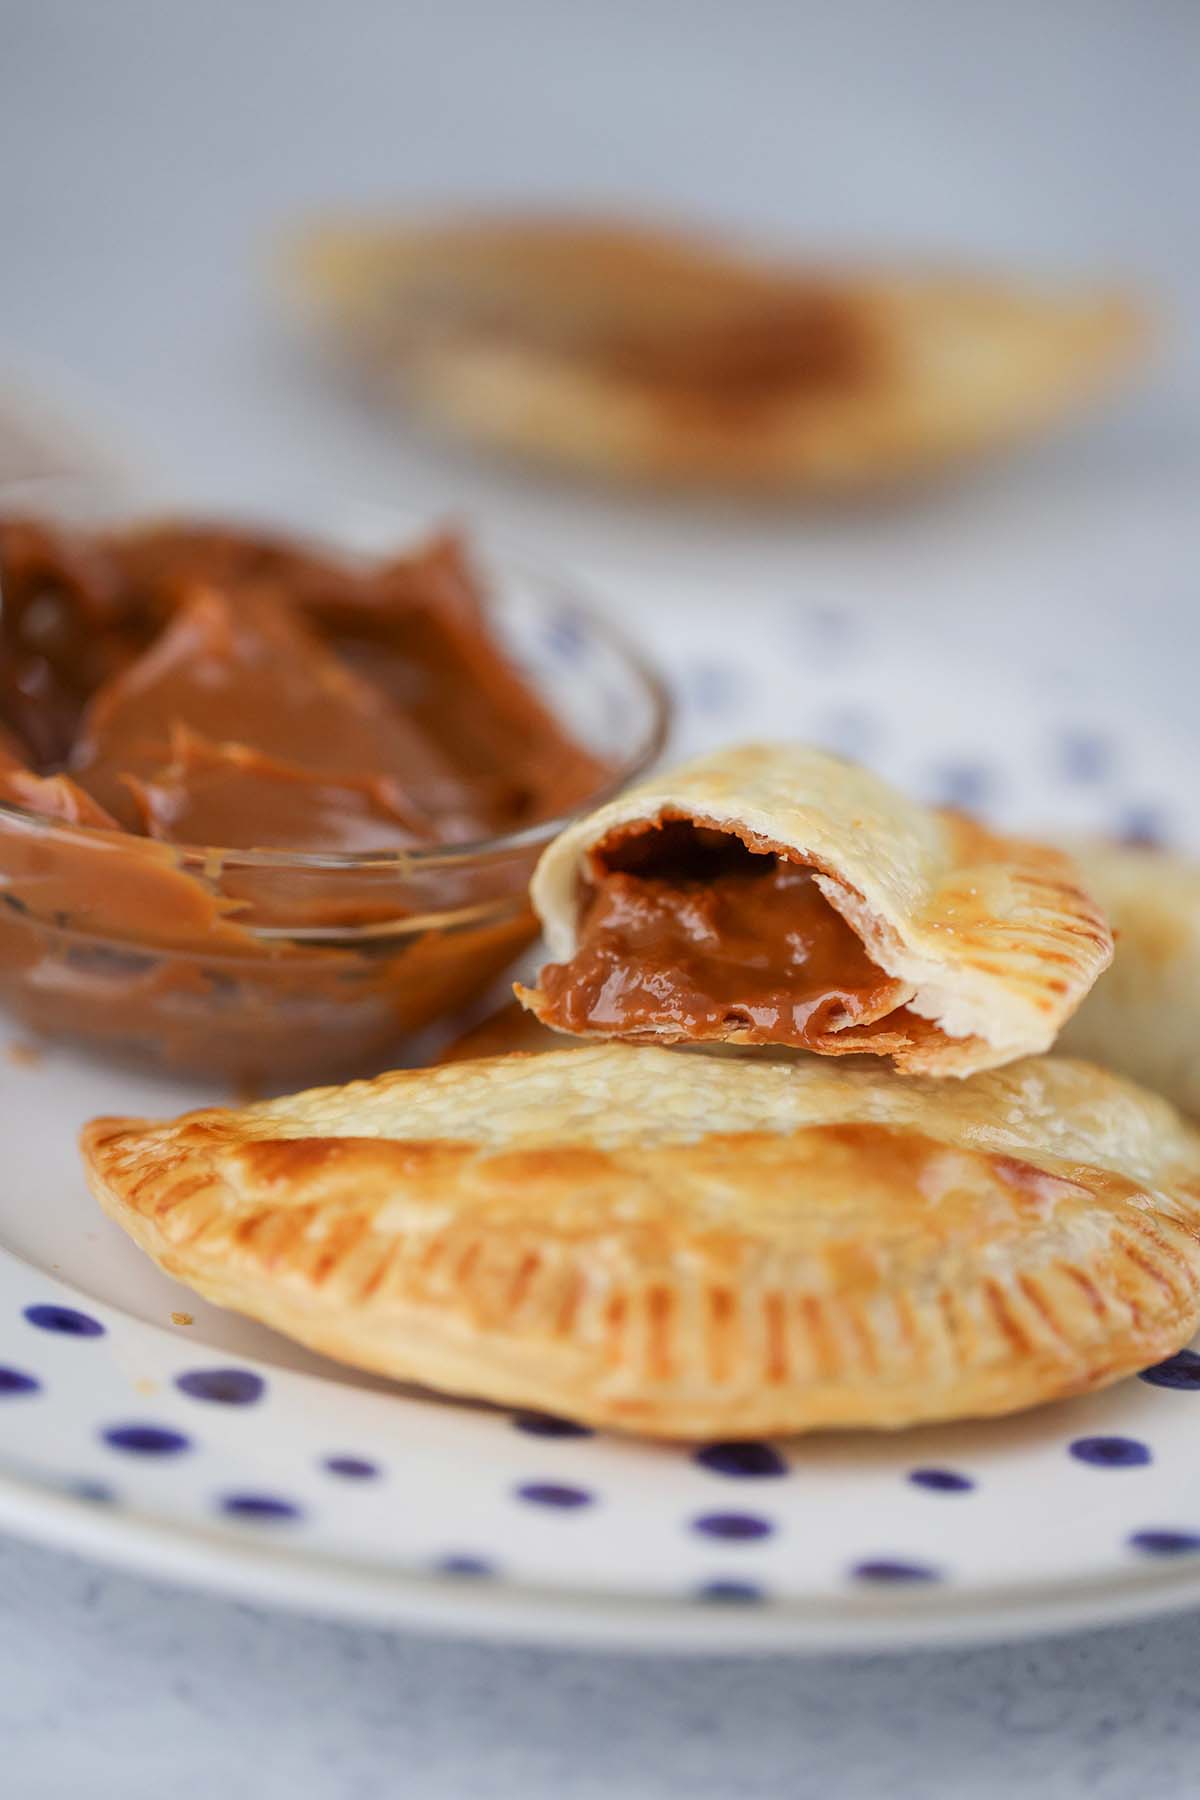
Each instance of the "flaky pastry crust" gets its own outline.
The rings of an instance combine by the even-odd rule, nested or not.
[[[1164,1102],[1083,1063],[1036,1058],[960,1083],[897,1079],[879,1067],[697,1055],[613,1043],[408,1071],[232,1110],[211,1108],[168,1123],[100,1118],[83,1133],[88,1176],[99,1202],[167,1273],[333,1357],[398,1379],[637,1432],[685,1438],[872,1426],[1001,1413],[1099,1386],[1174,1352],[1193,1334],[1200,1311],[1200,1139]]]
[[[1062,1046],[1146,1085],[1195,1118],[1200,1116],[1200,865],[1163,851],[1096,842],[1075,846],[1072,853],[1087,886],[1107,912],[1117,941],[1114,962],[1066,1028]]]
[[[830,1032],[818,1046],[823,1054],[887,1054],[900,1069],[961,1076],[1046,1050],[1112,957],[1112,933],[1069,859],[1058,851],[995,834],[959,815],[921,807],[863,768],[801,744],[774,744],[722,749],[645,781],[567,828],[542,854],[530,888],[552,963],[567,963],[576,950],[590,857],[608,838],[633,824],[683,818],[731,833],[753,849],[774,851],[813,868],[820,891],[860,937],[874,963],[912,992],[904,1010],[879,1026]],[[537,987],[516,989],[525,1005],[552,1024],[544,994]],[[666,1024],[652,1029],[658,1042],[683,1041],[680,1030]],[[745,1042],[745,1032],[731,1023],[723,1041]]]

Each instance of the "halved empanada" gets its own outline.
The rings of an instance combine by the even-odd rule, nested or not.
[[[904,1423],[1007,1411],[1098,1386],[1173,1353],[1193,1334],[1200,1312],[1200,1138],[1161,1101],[1083,1063],[1036,1058],[962,1083],[899,1080],[881,1068],[704,1056],[609,1044],[412,1071],[250,1106],[193,1113],[171,1124],[98,1119],[83,1134],[89,1177],[100,1203],[169,1274],[337,1359],[436,1388],[644,1432],[687,1437]]]
[[[889,1056],[902,1069],[961,1075],[1046,1049],[1111,958],[1112,936],[1069,861],[1058,852],[993,834],[963,816],[921,808],[865,769],[799,745],[749,746],[716,752],[642,784],[565,830],[542,855],[531,888],[552,960],[519,996],[543,1022],[568,1033],[652,1041],[790,1045],[832,1055],[866,1052]]]
[[[630,224],[535,216],[378,227],[335,224],[309,233],[290,256],[287,285],[295,301],[378,382],[444,428],[489,447],[619,481],[727,487],[743,491],[834,493],[917,477],[1036,430],[1110,383],[1140,350],[1146,331],[1126,297],[1097,291],[1064,296],[998,280],[939,273],[830,270],[754,260],[703,236]]]
[[[1097,843],[1075,847],[1074,855],[1088,887],[1107,911],[1117,941],[1114,962],[1067,1028],[1063,1045],[1146,1085],[1189,1113],[1200,1117],[1200,866],[1157,850]]]

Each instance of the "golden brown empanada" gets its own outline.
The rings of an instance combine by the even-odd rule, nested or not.
[[[1111,957],[1112,936],[1069,861],[1057,852],[993,834],[962,816],[919,807],[867,770],[799,745],[754,745],[719,751],[649,780],[566,829],[542,855],[531,888],[551,959],[533,988],[516,992],[543,1022],[570,1033],[651,1041],[790,1045],[832,1055],[871,1051],[907,1070],[962,1075],[1047,1049]]]
[[[1084,1063],[1036,1058],[960,1083],[898,1079],[879,1067],[689,1055],[608,1044],[411,1071],[244,1107],[195,1112],[171,1124],[101,1118],[83,1133],[89,1177],[100,1203],[164,1269],[219,1304],[247,1313],[337,1359],[432,1387],[649,1433],[693,1438],[852,1425],[882,1426],[1007,1411],[1099,1386],[1176,1351],[1200,1317],[1200,1137],[1162,1101]]]
[[[626,223],[520,216],[395,226],[335,225],[315,229],[296,245],[287,264],[290,297],[389,392],[396,391],[430,420],[479,444],[606,479],[772,493],[835,493],[918,477],[1038,429],[1109,384],[1143,346],[1144,326],[1128,298],[1105,291],[1062,296],[1006,282],[951,274],[824,270],[755,260],[702,236]]]
[[[1200,1117],[1200,866],[1160,851],[1099,843],[1076,847],[1074,855],[1088,887],[1107,911],[1116,939],[1115,960],[1065,1031],[1063,1046],[1129,1076],[1162,1094],[1188,1113]]]

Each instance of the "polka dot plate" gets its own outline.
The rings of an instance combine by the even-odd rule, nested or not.
[[[469,1633],[687,1649],[846,1648],[1001,1635],[1200,1602],[1200,1356],[1187,1352],[1108,1392],[1013,1419],[882,1435],[666,1447],[592,1434],[559,1420],[453,1403],[354,1374],[203,1302],[158,1274],[90,1202],[75,1161],[75,1129],[92,1112],[171,1113],[214,1096],[162,1080],[134,1078],[67,1051],[10,1044],[0,1071],[0,1525],[171,1578],[299,1607]],[[676,674],[680,741],[688,747],[755,732],[812,736],[873,763],[913,791],[979,808],[1006,823],[1100,829],[1200,843],[1200,798],[1164,722],[1087,706],[1077,669],[1015,669],[943,643],[935,659],[906,650],[903,622],[861,618],[787,597],[742,613],[736,635],[721,607],[641,606],[638,624]]]

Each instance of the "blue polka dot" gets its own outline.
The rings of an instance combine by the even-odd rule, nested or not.
[[[1139,1378],[1150,1385],[1181,1391],[1200,1391],[1200,1354],[1186,1349],[1141,1372]]]
[[[993,797],[995,782],[994,773],[982,764],[962,762],[943,765],[933,773],[931,784],[931,797],[934,803],[941,806],[971,810],[979,809]]]
[[[151,1424],[131,1423],[107,1428],[101,1434],[103,1439],[110,1447],[129,1454],[152,1457],[161,1457],[177,1455],[191,1448],[190,1440],[183,1434],[172,1429]]]
[[[549,620],[545,628],[545,641],[551,652],[564,662],[577,662],[586,648],[586,640],[580,620],[571,613],[560,613]]]
[[[70,1485],[68,1491],[72,1497],[93,1504],[112,1504],[116,1497],[115,1492],[107,1483],[91,1480],[80,1480]]]
[[[261,1399],[266,1387],[264,1379],[253,1371],[231,1367],[189,1371],[177,1376],[175,1386],[190,1397],[213,1403],[235,1406],[251,1405]]]
[[[328,1472],[340,1477],[352,1480],[370,1480],[379,1476],[380,1470],[378,1465],[366,1459],[348,1455],[337,1455],[326,1458],[323,1465]]]
[[[729,1477],[740,1478],[771,1478],[785,1476],[789,1468],[783,1457],[771,1446],[765,1443],[748,1441],[727,1441],[704,1446],[695,1453],[694,1461],[709,1471]]]
[[[1116,822],[1113,835],[1122,843],[1133,848],[1157,849],[1164,847],[1168,840],[1169,834],[1165,818],[1160,808],[1150,804],[1133,804],[1125,809]]]
[[[707,1582],[697,1590],[697,1598],[706,1602],[726,1604],[760,1604],[765,1597],[762,1589],[757,1584],[736,1580],[719,1579]]]
[[[714,714],[726,711],[736,699],[741,685],[741,678],[737,670],[724,663],[697,662],[682,675],[682,684],[687,700],[697,711]]]
[[[0,1366],[0,1397],[13,1397],[32,1394],[40,1391],[41,1385],[37,1378],[23,1371],[7,1366]]]
[[[1129,1542],[1132,1547],[1146,1554],[1167,1557],[1200,1551],[1200,1534],[1174,1529],[1148,1529],[1131,1534]]]
[[[702,1515],[693,1520],[691,1528],[703,1535],[729,1542],[760,1540],[771,1535],[775,1528],[770,1521],[758,1515],[732,1512],[721,1512]]]
[[[39,1329],[67,1336],[95,1338],[105,1335],[105,1327],[98,1320],[76,1309],[51,1303],[37,1303],[24,1308],[24,1317],[31,1324]]]
[[[855,1579],[866,1583],[889,1584],[924,1583],[939,1580],[938,1571],[927,1565],[892,1559],[871,1559],[856,1564],[851,1572]]]
[[[543,1438],[585,1438],[594,1435],[590,1427],[551,1415],[525,1410],[514,1415],[512,1422],[516,1429],[528,1435]]]
[[[1064,775],[1071,781],[1088,784],[1100,782],[1111,774],[1114,764],[1114,747],[1111,740],[1094,731],[1074,729],[1063,732],[1059,738],[1058,759]]]
[[[436,1566],[437,1573],[446,1576],[465,1579],[488,1579],[494,1574],[493,1566],[487,1559],[473,1554],[453,1553],[441,1558]]]
[[[1152,1454],[1148,1446],[1136,1439],[1118,1436],[1090,1436],[1074,1440],[1069,1447],[1070,1455],[1077,1460],[1094,1467],[1109,1469],[1119,1469],[1143,1466],[1152,1461]]]
[[[548,1482],[538,1482],[521,1485],[517,1490],[518,1497],[533,1504],[559,1510],[576,1510],[592,1504],[594,1496],[586,1490],[578,1487]]]
[[[907,1478],[911,1484],[931,1492],[946,1493],[960,1493],[971,1491],[976,1484],[971,1478],[952,1470],[934,1467],[912,1470]]]
[[[248,1492],[237,1492],[223,1496],[219,1502],[221,1510],[228,1515],[238,1519],[257,1522],[269,1522],[295,1520],[301,1517],[301,1508],[293,1502],[274,1495]]]

